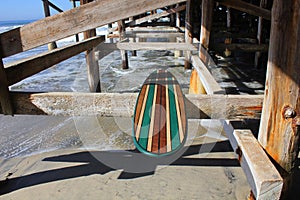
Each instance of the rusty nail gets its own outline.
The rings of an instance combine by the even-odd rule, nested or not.
[[[238,156],[238,160],[241,161],[242,156],[242,152],[239,146],[238,146],[235,151],[235,152]]]
[[[283,113],[283,114],[286,119],[291,118],[292,118],[296,117],[296,113],[294,109],[288,106],[286,106],[285,108],[284,106]]]

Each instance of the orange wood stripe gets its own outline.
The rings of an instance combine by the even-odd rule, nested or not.
[[[176,85],[173,85],[174,91],[175,100],[176,108],[178,123],[179,134],[180,138],[180,142],[182,142],[184,138],[183,128],[182,127],[182,122],[181,118],[180,109],[179,105],[177,92],[176,87]]]
[[[171,132],[170,128],[171,130],[170,123],[170,109],[169,96],[168,87],[170,86],[166,85],[166,127],[167,143],[167,152],[171,152],[172,151],[171,136]],[[167,81],[167,78],[166,79]]]
[[[156,87],[158,88],[157,95],[156,103],[155,107],[154,126],[153,138],[152,145],[152,152],[155,153],[159,153],[159,146],[160,140],[159,142],[160,136],[159,137],[160,130],[161,112],[161,93],[162,87],[163,86],[159,85]]]
[[[142,124],[144,114],[145,108],[146,103],[149,90],[149,85],[146,86],[145,98],[143,99],[143,103],[139,118],[138,123],[136,134],[136,138],[137,142],[139,140],[140,132]]]
[[[166,129],[166,111],[165,113],[166,107],[166,88],[165,86],[161,86],[161,105],[160,122],[160,134],[159,132],[160,140],[160,153],[166,153],[167,151],[167,146]]]
[[[155,114],[155,107],[157,95],[157,85],[155,85],[154,92],[153,105],[152,103],[151,118],[149,132],[148,136],[147,151],[151,152],[152,150],[152,138],[154,130]]]
[[[176,86],[178,97],[180,108],[180,110],[182,122],[183,133],[186,134],[187,130],[187,126],[186,122],[187,124],[185,109],[184,97],[181,90],[179,85],[176,85]]]
[[[140,93],[138,101],[136,108],[135,115],[134,123],[135,127],[134,126],[135,130],[134,131],[136,132],[138,124],[138,121],[140,117],[141,111],[143,104],[143,100],[144,100],[147,87],[148,86],[144,85],[143,86]]]

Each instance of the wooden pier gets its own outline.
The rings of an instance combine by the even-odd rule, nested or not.
[[[200,1],[188,0],[106,0],[97,1],[80,0],[80,6],[64,12],[47,0],[43,0],[46,18],[7,32],[0,34],[0,113],[7,115],[29,114],[34,115],[91,115],[114,116],[132,116],[137,94],[125,93],[121,94],[109,94],[101,93],[101,83],[98,62],[94,54],[100,49],[109,54],[112,50],[120,50],[122,57],[123,69],[130,68],[127,51],[132,51],[149,50],[172,50],[185,53],[185,69],[193,68],[190,86],[190,94],[185,95],[188,118],[224,119],[224,123],[230,142],[245,173],[252,190],[252,199],[284,199],[289,197],[292,180],[299,151],[300,115],[300,83],[299,30],[300,26],[299,1],[285,0],[259,0],[255,1],[227,0],[204,0]],[[208,51],[213,48],[228,52],[229,56],[233,51],[256,52],[255,62],[257,66],[263,52],[268,52],[268,62],[265,95],[227,95],[211,74],[208,66],[217,66]],[[86,52],[86,59],[88,70],[88,78],[91,93],[30,93],[9,91],[9,86],[82,52]],[[243,12],[252,17],[256,16],[258,20],[254,43],[248,44],[235,43],[233,35],[243,33],[233,33],[222,42],[216,42],[214,14],[218,5],[223,6],[227,11],[225,22],[226,31],[234,29],[234,17],[236,13]],[[47,52],[9,64],[4,65],[1,59],[47,44],[52,44],[61,39],[84,32],[84,39],[68,46],[57,48],[50,48]],[[243,119],[261,119],[260,128],[257,140],[253,135],[251,131],[234,129],[230,121]],[[95,29],[107,24],[110,28],[112,23],[118,23],[117,27],[110,29],[106,36],[97,36]],[[270,37],[268,42],[261,36],[265,22],[270,24]],[[146,38],[168,38],[170,42],[146,42]],[[118,43],[104,43],[106,38],[118,38]],[[50,17],[49,6],[59,11],[59,13]],[[160,17],[170,17],[169,22],[156,22]],[[75,98],[84,98],[85,102],[71,102]],[[185,16],[183,25],[180,16]],[[225,109],[221,106],[225,106],[219,102],[226,102]],[[226,109],[223,114],[217,111]],[[114,109],[115,105],[123,109]]]

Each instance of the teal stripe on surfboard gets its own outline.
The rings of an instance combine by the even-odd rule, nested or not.
[[[154,85],[150,85],[149,88],[148,97],[146,103],[146,107],[144,112],[144,116],[140,133],[139,141],[138,142],[142,148],[147,149],[148,137],[150,124],[151,118],[151,113],[153,102],[154,94],[154,90],[155,86]]]
[[[173,85],[169,85],[168,87],[169,97],[169,101],[171,106],[170,107],[170,117],[171,141],[172,150],[173,150],[177,149],[180,145],[180,141],[179,134],[177,114],[175,103],[175,96],[174,89]]]

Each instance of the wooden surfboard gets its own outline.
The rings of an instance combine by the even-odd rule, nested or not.
[[[135,145],[140,152],[153,156],[160,156],[169,155],[178,150],[183,146],[187,136],[187,121],[183,94],[179,84],[175,77],[169,72],[165,70],[157,70],[149,75],[149,76],[145,81],[142,87],[137,100],[133,120],[133,138]]]

